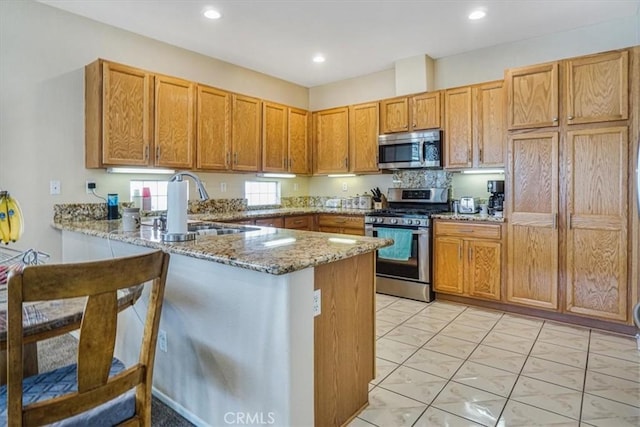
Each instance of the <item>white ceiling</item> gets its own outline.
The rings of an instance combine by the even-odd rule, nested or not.
[[[39,0],[46,4],[139,34],[305,86],[311,87],[392,68],[396,60],[426,54],[436,59],[477,49],[530,38],[640,14],[640,0],[412,0],[91,0]],[[215,7],[224,16],[215,22],[204,18],[201,12],[208,7]],[[483,7],[487,12],[487,17],[479,21],[468,21],[467,16],[475,7]],[[317,64],[310,61],[316,53],[323,53],[327,59],[325,63]]]

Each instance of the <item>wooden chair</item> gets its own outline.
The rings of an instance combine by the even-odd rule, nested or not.
[[[27,266],[22,272],[10,276],[8,284],[8,331],[7,346],[8,358],[7,409],[9,426],[40,425],[62,420],[71,425],[132,425],[151,426],[152,378],[156,344],[169,260],[169,254],[158,251],[149,254],[92,262],[68,264]],[[76,364],[23,379],[23,302],[54,300],[87,296],[81,327]],[[125,369],[121,362],[113,357],[117,322],[117,290],[150,282],[151,287],[138,364]],[[69,388],[60,392],[46,392],[52,383],[57,388]]]

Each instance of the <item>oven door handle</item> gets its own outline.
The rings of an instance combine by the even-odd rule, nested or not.
[[[415,235],[428,235],[429,233],[429,229],[419,229],[417,230],[412,230],[412,234]],[[377,231],[379,227],[372,227],[373,231]],[[399,229],[405,229],[407,228],[402,228],[396,227]]]

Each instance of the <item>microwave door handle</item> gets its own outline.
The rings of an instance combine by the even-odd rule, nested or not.
[[[420,164],[423,165],[424,165],[426,161],[425,154],[425,147],[426,141],[422,139],[419,145],[419,152]]]

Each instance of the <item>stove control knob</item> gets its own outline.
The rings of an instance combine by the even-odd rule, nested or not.
[[[391,219],[391,223],[393,224],[397,224],[398,222],[398,220],[394,218],[395,219]]]
[[[418,219],[414,221],[414,224],[419,226],[419,224],[420,226],[422,221],[419,219]]]
[[[379,223],[383,223],[384,221],[384,219],[382,218],[377,218],[377,222]]]
[[[405,220],[405,224],[409,225],[413,224],[414,221],[410,219],[406,219],[408,220]]]

